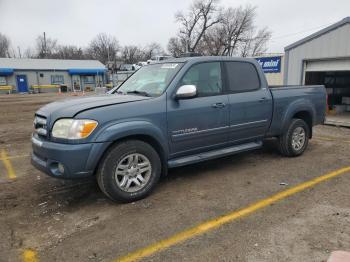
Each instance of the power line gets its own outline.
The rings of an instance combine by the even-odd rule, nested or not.
[[[275,37],[271,38],[271,42],[272,41],[276,39],[286,38],[292,36],[297,35],[303,33],[309,32],[310,31],[319,29],[327,27],[335,23],[330,23],[316,27],[311,28],[301,31],[297,32],[284,35],[282,35]]]

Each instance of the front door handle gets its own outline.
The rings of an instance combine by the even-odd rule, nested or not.
[[[212,104],[212,107],[215,108],[223,108],[227,105],[225,103],[219,102],[220,103],[216,103]]]
[[[264,102],[268,101],[267,98],[268,97],[263,97],[259,99],[259,102]]]

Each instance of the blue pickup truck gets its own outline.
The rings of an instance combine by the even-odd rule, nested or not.
[[[294,86],[269,88],[263,72],[255,59],[224,57],[193,57],[173,59],[142,67],[119,87],[112,90],[108,95],[92,96],[54,102],[43,107],[36,112],[32,140],[32,164],[52,177],[70,179],[81,177],[95,176],[102,191],[113,200],[125,202],[134,201],[145,197],[154,189],[161,175],[165,175],[168,169],[259,148],[263,146],[263,138],[277,137],[281,154],[290,157],[299,156],[304,152],[312,135],[313,126],[324,122],[326,107],[326,89],[322,86]]]

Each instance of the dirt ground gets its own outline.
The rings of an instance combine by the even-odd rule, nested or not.
[[[100,192],[94,179],[71,181],[58,180],[42,174],[30,165],[29,156],[31,148],[30,139],[34,112],[42,105],[70,95],[44,94],[40,95],[0,95],[0,150],[7,153],[16,175],[16,179],[10,179],[4,163],[0,160],[0,261],[21,261],[21,253],[28,248],[36,250],[40,261],[110,261],[131,252],[205,221],[238,209],[298,184],[340,168],[350,165],[350,129],[322,126],[315,128],[314,138],[303,156],[296,158],[284,158],[277,153],[274,141],[266,141],[263,149],[195,165],[171,170],[168,177],[162,179],[154,193],[146,199],[130,204],[117,204],[110,201]],[[148,257],[143,261],[307,261],[325,261],[332,250],[350,250],[350,172],[318,185],[250,215]]]

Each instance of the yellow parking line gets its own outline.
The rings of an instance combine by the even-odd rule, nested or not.
[[[37,252],[33,250],[29,249],[28,249],[24,250],[24,251],[22,255],[22,258],[23,262],[37,262],[39,261],[37,257]]]
[[[29,155],[18,155],[16,156],[9,156],[5,159],[12,159],[23,158],[31,156]],[[0,160],[3,160],[3,158],[0,158]]]
[[[335,171],[300,184],[287,190],[283,191],[265,199],[259,201],[249,206],[203,223],[174,235],[168,238],[155,243],[136,251],[132,252],[121,258],[114,260],[114,262],[127,262],[136,261],[149,256],[184,241],[207,232],[228,223],[236,220],[242,217],[246,216],[281,200],[312,187],[320,183],[345,173],[350,172],[350,166],[343,168]]]
[[[16,177],[16,175],[12,165],[9,159],[5,150],[3,150],[5,149],[1,150],[1,160],[2,160],[7,171],[8,178],[13,179],[17,178]]]

